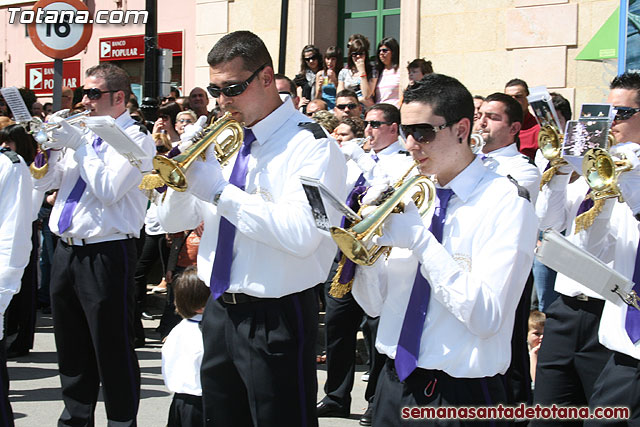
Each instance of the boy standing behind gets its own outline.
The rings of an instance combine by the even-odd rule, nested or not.
[[[202,401],[202,390],[200,378],[200,370],[203,353],[203,340],[200,325],[203,311],[210,293],[209,289],[197,276],[197,271],[195,267],[188,267],[176,280],[174,286],[176,310],[184,318],[169,334],[162,349],[162,371],[165,383],[168,389],[175,393],[170,408],[167,427],[187,427],[203,425]]]

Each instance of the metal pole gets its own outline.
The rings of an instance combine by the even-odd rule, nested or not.
[[[53,96],[53,111],[59,111],[61,108],[61,97],[63,81],[63,59],[54,59],[54,73]]]
[[[145,28],[145,35],[144,39],[145,43],[144,76],[143,97],[149,97],[156,98],[158,95],[158,63],[157,40],[157,0],[146,0],[146,9],[148,13],[148,19]]]

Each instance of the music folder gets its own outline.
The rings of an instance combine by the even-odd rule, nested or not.
[[[84,121],[87,127],[93,132],[104,140],[118,152],[133,164],[137,166],[141,165],[142,160],[149,159],[152,157],[139,146],[115,123],[115,119],[110,116],[96,116],[94,117],[87,117]]]
[[[628,294],[633,286],[633,282],[608,266],[596,257],[575,245],[555,230],[546,230],[543,234],[541,244],[536,250],[536,258],[545,265],[570,278],[601,295],[605,299],[615,303],[620,301],[619,293]]]
[[[330,234],[330,230],[332,226],[338,226],[341,224],[332,224],[327,213],[326,205],[328,205],[332,207],[348,218],[353,222],[357,222],[363,219],[348,206],[343,202],[316,178],[301,176],[300,179],[311,208],[317,228],[322,232],[326,234]]]

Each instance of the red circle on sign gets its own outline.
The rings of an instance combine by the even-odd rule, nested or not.
[[[31,39],[37,49],[47,56],[56,59],[64,59],[75,55],[83,50],[86,46],[91,38],[93,25],[91,23],[83,24],[83,31],[79,40],[72,46],[66,49],[56,49],[49,46],[42,41],[39,36],[36,29],[37,24],[34,18],[34,22],[28,24],[28,32]],[[44,8],[53,3],[65,3],[76,9],[76,11],[89,11],[88,7],[79,0],[39,0],[33,7],[33,11],[37,14],[38,9]]]

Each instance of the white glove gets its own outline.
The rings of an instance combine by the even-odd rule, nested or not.
[[[632,169],[620,174],[618,180],[618,185],[625,202],[628,204],[634,215],[640,213],[640,161],[638,157],[640,154],[640,145],[635,143],[627,142],[628,143],[617,144],[610,149],[610,154],[614,157],[620,159],[625,158],[631,165]]]
[[[382,194],[391,189],[391,183],[387,180],[382,180],[377,183],[373,183],[373,185],[367,189],[366,193],[362,196],[361,203],[363,205],[377,205],[381,202]]]
[[[186,172],[187,184],[187,191],[204,201],[212,203],[216,194],[221,193],[225,186],[229,184],[227,180],[223,178],[221,167],[215,156],[208,156],[206,161],[197,160],[193,162]]]
[[[383,224],[382,236],[375,236],[372,240],[374,244],[381,246],[388,246],[411,249],[415,249],[425,243],[429,233],[428,229],[425,227],[419,214],[418,209],[414,203],[411,201],[405,205],[404,213],[392,214],[389,217]]]
[[[341,149],[345,157],[345,160],[348,161],[351,159],[355,161],[361,156],[365,154],[364,150],[358,145],[356,141],[350,140],[342,143]]]
[[[198,120],[195,123],[185,126],[183,134],[179,136],[181,141],[179,147],[180,151],[182,152],[192,145],[194,137],[196,137],[199,132],[201,132],[206,124],[207,118],[206,116],[200,116]]]
[[[52,131],[50,140],[47,144],[47,148],[60,149],[66,147],[76,150],[83,144],[85,143],[82,137],[82,134],[79,129],[73,126],[60,117],[55,117],[50,121],[53,123],[60,126]]]
[[[64,118],[68,117],[70,110],[68,109],[63,109],[56,112],[49,116],[49,122],[51,122],[53,118],[59,118],[57,117]]]
[[[567,163],[563,163],[557,167],[557,171],[561,174],[567,175],[571,175],[574,170],[572,166],[571,165]]]

